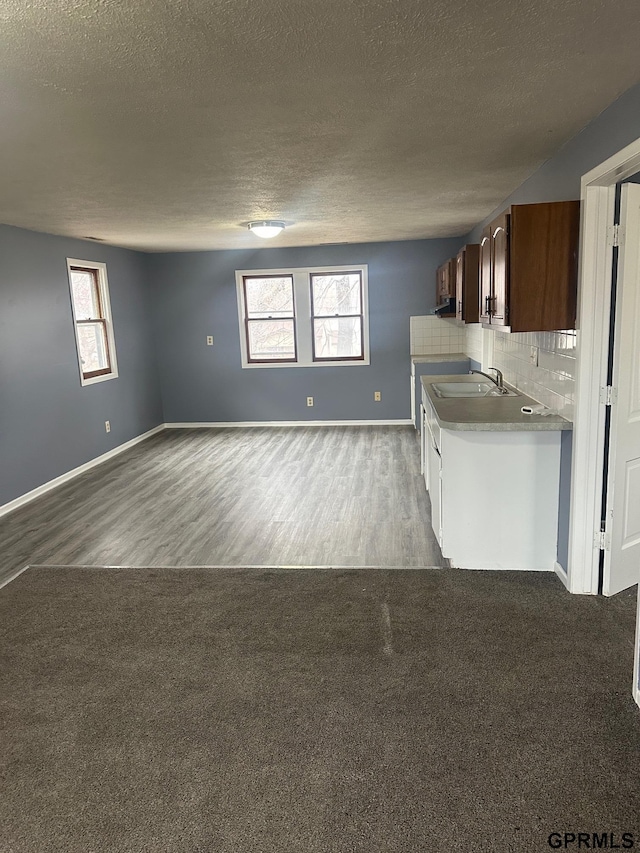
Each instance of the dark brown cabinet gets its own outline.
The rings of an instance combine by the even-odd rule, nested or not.
[[[470,244],[463,247],[458,253],[456,260],[456,318],[466,323],[477,323],[479,319],[479,244]]]
[[[489,309],[491,298],[491,285],[492,281],[491,276],[491,226],[487,225],[483,230],[481,237],[479,256],[480,293],[479,308],[479,320],[484,324],[490,323],[490,316]]]
[[[438,316],[443,317],[448,317],[455,316],[456,280],[456,259],[452,258],[447,261],[438,268],[436,274],[436,304],[439,309]]]
[[[455,259],[449,259],[437,269],[437,290],[438,304],[454,297],[455,295]]]
[[[579,221],[579,201],[570,201],[524,205],[513,205],[483,230],[480,248],[480,285],[479,318],[483,324],[514,332],[559,330],[575,328]]]

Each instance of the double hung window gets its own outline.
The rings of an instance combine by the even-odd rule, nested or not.
[[[82,385],[90,384],[117,376],[115,352],[115,343],[111,318],[106,268],[105,264],[68,259],[68,271],[77,350]]]
[[[242,362],[243,367],[313,366],[369,363],[368,313],[367,306],[367,267],[348,268],[333,267],[243,271],[236,271]]]
[[[244,276],[243,281],[243,290],[245,313],[246,349],[250,363],[296,362],[295,315],[293,275],[263,275],[261,276]]]
[[[333,273],[314,273],[310,274],[311,288],[311,312],[313,320],[313,361],[360,360],[364,358],[363,343],[362,276],[361,271]]]

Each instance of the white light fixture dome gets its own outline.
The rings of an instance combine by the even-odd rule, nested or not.
[[[269,239],[278,235],[285,227],[285,222],[276,220],[261,220],[248,223],[248,229],[261,238]]]

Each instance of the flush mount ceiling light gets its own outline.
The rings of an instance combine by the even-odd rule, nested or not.
[[[261,220],[248,223],[248,229],[260,237],[267,239],[277,236],[285,227],[285,222],[276,220]]]

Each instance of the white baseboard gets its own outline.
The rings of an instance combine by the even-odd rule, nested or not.
[[[475,572],[479,571],[490,572],[500,572],[504,571],[515,572],[541,572],[548,573],[553,572],[553,568],[535,567],[529,567],[525,568],[519,567],[508,567],[486,566],[482,567],[472,566],[462,566],[452,565],[452,568],[462,571],[470,571]]]
[[[78,476],[96,466],[119,454],[159,432],[165,429],[165,424],[160,425],[144,433],[77,467],[54,479],[47,482],[0,507],[0,517],[5,515],[17,509],[53,489]]]
[[[209,428],[237,428],[270,427],[343,426],[413,426],[411,419],[398,419],[396,420],[330,420],[296,421],[230,422],[187,422],[165,423],[164,427],[168,429]]]
[[[568,578],[567,573],[560,563],[556,561],[554,564],[554,570],[557,576],[559,577],[565,588],[569,589]]]

